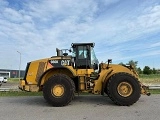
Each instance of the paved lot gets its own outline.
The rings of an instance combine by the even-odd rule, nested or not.
[[[1,84],[0,88],[7,88],[14,89],[18,89],[18,81],[14,82],[7,81],[9,82],[5,83],[2,83],[2,86]]]
[[[106,96],[76,96],[74,100],[67,106],[63,107],[52,107],[48,105],[45,101],[42,96],[30,97],[31,96],[25,97],[1,97],[0,100],[0,120],[53,120],[159,120],[160,118],[160,95],[151,95],[150,97],[146,96],[142,96],[139,101],[135,104],[131,106],[128,107],[124,106],[118,106],[114,105],[110,99]]]

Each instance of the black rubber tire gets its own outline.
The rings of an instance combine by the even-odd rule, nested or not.
[[[139,100],[141,94],[141,90],[139,82],[135,77],[127,73],[117,73],[115,74],[111,77],[110,78],[107,85],[107,93],[110,99],[116,104],[122,106],[129,106],[133,104]],[[125,97],[119,94],[117,89],[118,85],[122,82],[126,82],[128,83],[132,86],[133,90],[132,93],[128,96],[126,97],[125,95]]]
[[[73,98],[74,98],[75,86],[73,80],[67,76],[63,74],[59,74],[55,75],[49,78],[47,82],[44,84],[43,91],[43,95],[46,101],[53,106],[57,107],[64,106],[70,103]],[[58,97],[53,95],[52,92],[52,88],[57,85],[62,85],[64,88],[64,92],[62,96],[58,96]]]
[[[104,92],[107,96],[108,94],[107,85],[104,89]]]

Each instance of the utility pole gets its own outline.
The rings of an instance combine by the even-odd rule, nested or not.
[[[19,79],[20,81],[21,73],[20,75],[21,67],[21,52],[17,51],[18,52],[20,56],[19,69]]]

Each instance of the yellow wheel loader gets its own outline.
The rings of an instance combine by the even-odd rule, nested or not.
[[[139,77],[137,73],[131,65],[129,66],[111,64],[112,59],[109,59],[107,63],[98,63],[98,59],[96,57],[93,49],[94,47],[94,43],[72,43],[70,50],[65,49],[61,50],[56,48],[57,55],[50,58],[42,59],[34,61],[27,63],[24,79],[20,80],[19,88],[22,90],[33,92],[43,91],[43,95],[46,101],[53,106],[64,106],[70,103],[74,97],[75,93],[79,94],[85,92],[95,94],[100,94],[102,95],[107,94],[109,97],[115,104],[123,106],[128,106],[133,104],[139,100],[141,94],[149,95],[151,93],[147,92],[147,87],[143,85],[139,80]]]

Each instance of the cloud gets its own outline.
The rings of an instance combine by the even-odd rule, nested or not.
[[[149,53],[151,49],[154,53],[159,45],[159,38],[152,38],[151,37],[152,41],[144,41],[149,37],[154,36],[160,29],[160,6],[158,3],[154,3],[150,4],[146,2],[125,1],[115,0],[105,0],[101,1],[87,0],[60,0],[52,1],[54,0],[29,1],[25,0],[20,2],[1,0],[0,9],[0,18],[0,27],[1,25],[0,34],[1,39],[0,44],[2,46],[0,49],[1,51],[5,51],[5,55],[10,56],[15,59],[11,63],[14,61],[18,63],[19,60],[18,55],[16,52],[17,50],[22,52],[23,62],[24,63],[23,68],[25,67],[25,63],[29,61],[46,57],[54,55],[56,47],[61,48],[69,48],[71,43],[76,42],[96,42],[95,50],[99,58],[103,58],[103,61],[109,59],[107,58],[112,58],[116,60],[130,59],[131,58],[142,57],[136,55],[136,51],[140,51],[142,56],[146,51]],[[144,43],[148,46],[146,48],[143,43]],[[132,4],[132,6],[128,6],[128,4]],[[10,49],[5,49],[7,47]]]
[[[98,36],[92,38],[98,39],[99,37],[100,41],[98,43],[98,51],[99,51],[103,48],[103,51],[99,52],[98,53],[99,56],[104,56],[102,55],[106,53],[107,56],[114,56],[112,57],[118,60],[122,60],[131,58],[144,57],[144,56],[138,55],[140,56],[133,55],[138,53],[136,52],[142,52],[142,54],[146,54],[145,56],[149,56],[148,51],[152,49],[150,47],[153,49],[157,49],[156,46],[154,45],[157,40],[158,39],[156,33],[158,34],[160,23],[160,18],[159,13],[160,15],[159,5],[157,4],[152,5],[152,7],[148,6],[143,7],[144,3],[141,8],[137,9],[140,11],[134,12],[136,8],[133,6],[134,9],[130,10],[130,14],[126,14],[122,11],[116,15],[109,14],[105,19],[103,15],[103,19],[101,20],[94,26],[96,30],[95,32]],[[118,19],[109,19],[112,18],[117,18],[118,16]],[[156,51],[150,51],[154,53],[157,51],[155,50]],[[154,46],[150,46],[152,43]],[[127,57],[123,56],[125,55],[129,56]],[[156,45],[159,45],[158,42]],[[118,11],[119,9],[115,10]],[[107,18],[108,16],[109,20]],[[92,32],[90,33],[95,33],[93,32]],[[102,45],[103,42],[103,46]]]
[[[36,59],[44,57],[50,56],[56,52],[52,51],[57,47],[63,47],[67,44],[67,41],[75,42],[81,39],[78,36],[85,34],[89,26],[88,24],[92,21],[94,16],[94,12],[96,12],[96,4],[91,0],[87,2],[78,0],[77,2],[73,2],[73,0],[65,1],[66,0],[54,1],[48,0],[50,1],[42,1],[38,2],[34,1],[26,1],[20,5],[23,5],[17,9],[17,8],[10,6],[13,4],[12,1],[2,1],[0,10],[4,12],[0,12],[0,27],[1,25],[0,33],[2,41],[0,43],[3,47],[8,45],[3,42],[13,45],[9,47],[15,52],[18,50],[22,52],[24,56],[32,56],[30,59]],[[44,54],[37,54],[37,50]],[[26,61],[30,61],[29,58],[25,57]],[[8,53],[9,57],[12,53]],[[69,47],[71,45],[68,45],[68,49]],[[18,63],[18,57],[17,60]]]
[[[146,32],[150,32],[155,30],[160,29],[158,26],[160,26],[160,5],[154,5],[156,6],[149,7],[145,9],[144,10],[142,13],[142,15],[137,18],[137,25],[135,26],[139,26],[139,29],[145,29]]]
[[[155,43],[149,46],[152,47],[160,47],[160,42],[156,42],[158,43]]]

